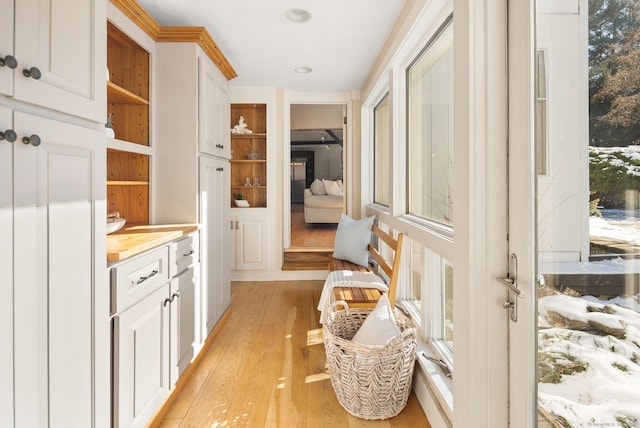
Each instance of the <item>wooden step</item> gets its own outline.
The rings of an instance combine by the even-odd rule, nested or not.
[[[334,250],[331,248],[314,248],[296,247],[294,248],[285,249],[284,253],[282,270],[328,270],[328,255]]]

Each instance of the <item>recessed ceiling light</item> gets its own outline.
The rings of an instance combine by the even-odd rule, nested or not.
[[[309,67],[297,67],[296,69],[295,67],[295,72],[299,73],[304,74],[312,72],[312,69]]]
[[[287,19],[293,22],[304,22],[310,19],[311,18],[311,14],[307,11],[303,9],[295,8],[296,9],[291,9],[286,11],[285,16]]]

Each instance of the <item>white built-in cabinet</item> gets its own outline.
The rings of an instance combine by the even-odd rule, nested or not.
[[[201,332],[203,340],[211,332],[223,314],[230,305],[230,252],[228,246],[230,241],[229,222],[229,209],[228,204],[230,180],[229,175],[229,165],[226,160],[205,156],[200,156],[200,193],[201,199],[200,216],[203,220],[202,264],[208,267],[202,271],[202,323]]]
[[[98,224],[98,210],[93,202],[99,197],[104,197],[104,190],[97,188],[93,176],[98,172],[105,173],[99,164],[105,162],[103,132],[21,112],[2,108],[0,127],[5,136],[0,145],[13,166],[3,157],[3,174],[13,176],[2,184],[2,199],[13,194],[13,205],[3,200],[0,229],[11,231],[2,237],[13,236],[12,248],[3,242],[3,253],[12,253],[13,266],[7,266],[10,282],[3,282],[2,294],[8,302],[13,302],[13,338],[4,336],[12,331],[3,324],[3,344],[13,344],[13,356],[3,355],[2,371],[13,367],[13,409],[1,414],[0,419],[14,417],[1,426],[76,427],[103,426],[109,422],[96,419],[94,413],[94,386],[109,387],[102,377],[109,368],[94,365],[94,341],[101,342],[108,329],[105,318],[97,321],[94,316],[105,313],[106,306],[103,299],[108,296],[96,275],[104,275],[95,259],[94,233],[104,233],[104,224]],[[8,130],[13,130],[18,138],[13,142],[7,142]],[[3,382],[2,395],[9,395],[11,385]],[[14,214],[5,212],[7,204]],[[97,392],[104,397],[106,391]],[[13,227],[9,222],[13,216]]]
[[[105,137],[103,129],[105,106],[104,82],[96,83],[99,78],[104,80],[105,60],[105,26],[105,5],[100,1],[71,0],[62,2],[35,0],[0,0],[0,207],[0,295],[0,421],[0,426],[23,427],[106,427],[110,426],[108,290],[104,257],[105,231],[104,179]]]
[[[198,237],[196,233],[117,263],[111,266],[111,296],[113,315],[113,367],[114,427],[144,427],[164,401],[180,376],[194,356],[195,326],[195,287],[197,283],[198,259]]]
[[[196,307],[196,352],[230,304],[229,202],[230,198],[229,135],[228,123],[229,117],[228,85],[226,79],[196,43],[180,42],[159,42],[156,47],[156,155],[154,159],[156,196],[154,200],[155,221],[162,223],[199,223],[201,228],[201,256],[200,285],[195,289]]]
[[[230,129],[229,125],[230,119],[229,98],[227,81],[220,72],[208,58],[201,56],[198,61],[199,101],[199,148],[200,152],[225,158],[230,158]]]
[[[235,259],[233,265],[233,269],[238,270],[264,270],[268,268],[267,253],[267,218],[263,215],[238,215],[234,216],[230,222],[233,234],[234,252]]]
[[[0,66],[0,94],[22,101],[77,116],[104,123],[104,82],[106,78],[106,68],[104,56],[105,42],[104,20],[106,3],[100,1],[72,0],[59,1],[45,0],[0,0],[0,57],[4,66]]]
[[[0,238],[0,272],[2,272],[3,284],[0,288],[3,297],[0,301],[0,337],[4,343],[0,348],[0,425],[7,426],[13,426],[13,322],[13,170],[13,152],[14,144],[6,139],[13,139],[12,133],[6,134],[7,129],[11,129],[12,123],[12,110],[0,106]],[[0,24],[0,33],[2,29]]]

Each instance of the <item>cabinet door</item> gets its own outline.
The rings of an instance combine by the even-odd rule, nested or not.
[[[263,270],[268,268],[266,248],[267,235],[266,218],[263,216],[244,215],[236,217],[238,227],[235,231],[236,233],[235,239],[236,249],[236,270]]]
[[[114,381],[114,426],[119,428],[144,426],[155,413],[168,394],[169,328],[168,304],[169,290],[168,284],[163,286],[129,309],[114,317],[113,349],[114,361],[113,375]]]
[[[95,204],[97,190],[94,183],[96,171],[96,147],[104,146],[104,134],[98,131],[33,116],[14,111],[14,127],[19,139],[14,144],[14,279],[14,301],[15,355],[19,356],[15,361],[15,426],[90,427],[105,421],[94,421],[93,386],[97,378],[102,379],[104,368],[93,368],[93,344],[103,339],[94,335],[94,313],[96,309],[94,298],[94,273],[98,268],[94,262],[94,239],[97,211]],[[23,144],[22,137],[36,135],[42,140],[40,145]],[[98,304],[107,304],[100,299]]]
[[[15,56],[19,64],[15,72],[15,84],[14,97],[24,101],[104,123],[106,117],[106,94],[105,90],[106,74],[106,3],[95,0],[67,0],[63,1],[45,0],[15,0]],[[24,75],[22,70],[31,70],[34,66],[42,75],[36,81],[34,73],[31,78]]]
[[[199,57],[199,151],[205,153],[228,158],[230,153],[229,104],[228,94],[226,88],[226,80],[208,58]]]
[[[0,272],[2,272],[2,280],[0,284],[0,338],[2,345],[0,349],[0,426],[9,427],[14,426],[13,417],[13,302],[13,180],[13,144],[5,139],[0,141]],[[13,128],[12,111],[4,107],[0,107],[0,133]]]
[[[202,315],[202,337],[203,341],[211,331],[228,306],[229,282],[230,277],[228,259],[229,247],[228,240],[229,211],[228,202],[230,197],[229,192],[230,175],[228,162],[219,159],[200,156],[200,221],[202,225],[201,246],[201,281],[202,285],[201,294],[201,300],[203,304]]]
[[[0,13],[0,58],[4,59],[7,55],[14,56],[13,39],[13,18],[14,0],[0,0],[0,9],[3,13]],[[14,70],[5,65],[6,66],[0,66],[0,94],[9,95],[9,96],[13,94],[13,86]]]
[[[190,267],[171,281],[171,293],[172,297],[171,312],[171,385],[175,385],[176,381],[193,358],[194,354],[195,324],[194,325],[195,302],[195,276],[194,267]]]

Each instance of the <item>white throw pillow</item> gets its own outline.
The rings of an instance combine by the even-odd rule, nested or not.
[[[402,333],[399,328],[389,301],[387,295],[383,294],[379,300],[374,310],[370,313],[354,336],[352,340],[362,344],[380,346],[386,346],[390,340]]]
[[[342,189],[341,189],[336,181],[328,180],[324,180],[323,178],[323,182],[325,190],[327,195],[338,196],[343,196],[343,194]]]
[[[315,179],[312,183],[310,187],[311,192],[315,195],[325,195],[327,194],[323,183],[324,182],[319,179]]]
[[[357,221],[342,212],[338,225],[334,241],[334,248],[333,257],[339,259],[348,261],[366,267],[368,264],[368,248],[371,238],[371,230],[376,216],[372,216]]]

